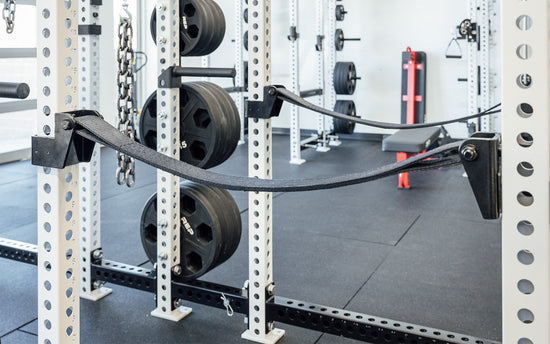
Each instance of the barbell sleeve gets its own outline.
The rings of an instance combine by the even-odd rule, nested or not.
[[[30,89],[27,83],[18,83],[0,82],[0,98],[6,98],[23,99],[27,98],[30,92]]]

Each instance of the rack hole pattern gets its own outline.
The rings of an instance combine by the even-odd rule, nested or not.
[[[550,106],[547,96],[549,84],[548,70],[550,31],[548,19],[549,3],[530,1],[502,1],[503,66],[503,71],[503,197],[503,342],[518,344],[542,343],[550,340],[547,324],[549,308],[548,303],[544,301],[548,292],[548,223],[549,181],[548,158],[548,114]]]
[[[79,174],[77,165],[62,170],[38,168],[38,267],[38,335],[40,343],[77,342],[79,338],[78,326],[74,326],[79,317],[78,282],[78,192],[77,183]],[[74,110],[77,108],[78,99],[77,54],[77,9],[73,1],[45,0],[37,3],[37,30],[40,38],[37,44],[38,98],[38,112],[37,121],[38,135],[44,137],[53,136],[55,120],[51,113]]]
[[[260,338],[266,335],[265,316],[266,287],[273,282],[272,263],[272,193],[250,193],[249,200],[250,205],[249,234],[250,269],[249,274],[249,306],[250,314],[249,331]],[[269,85],[271,72],[270,68],[271,62],[270,52],[271,48],[270,35],[271,1],[267,0],[262,1],[252,0],[249,4],[249,76],[250,83],[249,92],[251,100],[262,101],[264,86]],[[271,136],[271,121],[254,119],[249,121],[249,176],[259,178],[270,179],[272,167]]]
[[[157,200],[158,218],[158,243],[157,252],[159,253],[158,266],[157,305],[160,312],[167,314],[172,313],[173,305],[170,293],[171,285],[172,267],[180,263],[179,231],[180,225],[180,211],[179,202],[180,198],[179,183],[179,178],[159,170],[157,178],[157,192],[159,196]],[[158,89],[157,107],[159,112],[167,116],[161,116],[157,124],[158,142],[160,152],[178,160],[180,155],[179,134],[179,116],[180,94],[179,89]],[[166,38],[166,43],[158,43],[158,59],[157,63],[160,75],[168,66],[179,66],[179,20],[179,1],[173,0],[158,1],[157,12],[157,31],[160,37]]]

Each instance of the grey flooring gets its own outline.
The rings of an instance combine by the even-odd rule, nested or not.
[[[420,325],[463,333],[489,339],[501,340],[501,302],[500,221],[483,221],[462,168],[457,167],[411,174],[412,190],[397,190],[397,176],[370,183],[333,190],[298,193],[282,193],[274,195],[274,274],[278,295]],[[150,312],[154,307],[153,294],[110,285],[114,293],[99,302],[81,301],[81,343],[242,343],[241,334],[246,328],[241,314],[230,318],[222,311],[192,304],[193,313],[180,323],[172,323],[151,317]],[[155,191],[156,170],[138,163],[136,188],[118,187],[115,182],[115,154],[104,148],[102,155],[102,241],[106,258],[130,264],[150,266],[141,247],[138,227],[143,205]],[[325,154],[309,150],[302,152],[307,164],[296,166],[288,164],[288,136],[274,136],[274,178],[310,178],[362,171],[395,161],[395,154],[381,152],[380,143],[349,140]],[[37,314],[36,267],[0,259],[0,338],[2,344],[37,342]],[[0,236],[36,244],[36,169],[27,161],[0,165]],[[239,287],[247,280],[248,262],[247,256],[248,196],[242,192],[232,192],[242,213],[243,233],[241,243],[233,257],[200,279]],[[352,343],[356,341],[280,324],[287,334],[281,343]],[[235,175],[245,175],[247,171],[247,148],[241,145],[231,159],[214,170]]]

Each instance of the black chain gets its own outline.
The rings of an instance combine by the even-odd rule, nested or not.
[[[5,0],[4,3],[4,7],[2,12],[2,16],[6,23],[6,31],[9,35],[13,32],[15,23],[15,18],[16,4],[15,0]]]
[[[132,19],[121,17],[118,30],[119,43],[117,52],[118,70],[117,80],[118,90],[118,98],[117,103],[118,115],[117,126],[118,130],[133,140],[135,139],[135,129],[134,120],[135,112],[134,95],[135,81],[133,68],[134,58],[134,52],[132,45],[133,32],[131,20]],[[116,178],[119,185],[125,184],[131,188],[135,183],[135,159],[121,152],[117,152],[118,167],[116,173]]]

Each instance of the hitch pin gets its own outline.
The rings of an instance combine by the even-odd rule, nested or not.
[[[228,299],[227,298],[223,292],[221,295],[221,299],[223,302],[223,304],[227,311],[227,315],[230,317],[232,317],[234,314],[234,312],[230,304],[230,300]]]

